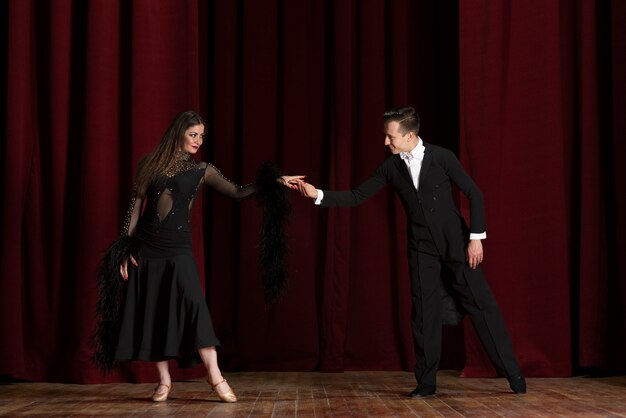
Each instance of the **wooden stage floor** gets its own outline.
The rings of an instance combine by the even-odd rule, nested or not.
[[[457,372],[442,370],[439,374],[438,391],[435,396],[421,399],[410,398],[406,395],[414,386],[413,375],[407,372],[365,372],[327,373],[307,372],[225,373],[240,399],[236,404],[221,404],[202,380],[175,382],[169,401],[154,404],[149,398],[155,384],[119,384],[85,385],[40,383],[0,383],[0,416],[80,417],[101,416],[147,417],[152,416],[201,417],[475,417],[626,417],[626,376],[599,378],[578,377],[570,378],[527,378],[529,389],[527,395],[516,395],[510,392],[505,379],[460,379]]]

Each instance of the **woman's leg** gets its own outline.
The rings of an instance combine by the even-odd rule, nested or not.
[[[208,378],[207,379],[209,383],[218,394],[226,394],[232,390],[221,374],[217,360],[217,353],[215,347],[211,346],[198,349],[199,354],[204,364],[208,374]]]
[[[157,371],[158,369],[160,379],[159,382],[159,386],[156,388],[155,393],[164,393],[168,392],[168,391],[171,386],[171,377],[169,371],[169,366],[168,361],[161,361],[156,363]]]
[[[203,362],[208,374],[209,381],[213,384],[218,383],[222,378],[217,361],[217,354],[216,350],[214,346],[210,347],[206,347],[198,349],[199,354]]]
[[[152,396],[152,401],[159,402],[166,401],[170,392],[172,387],[171,378],[169,373],[168,362],[166,361],[156,362],[156,366],[160,376],[159,384],[156,387]]]

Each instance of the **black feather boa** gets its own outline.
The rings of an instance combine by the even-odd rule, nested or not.
[[[288,272],[285,260],[287,253],[287,242],[285,228],[292,211],[291,204],[287,197],[286,188],[275,180],[282,175],[277,167],[271,162],[265,162],[260,168],[257,174],[256,183],[258,187],[258,191],[255,197],[263,209],[263,219],[260,233],[259,252],[259,267],[262,274],[262,281],[265,303],[269,305],[275,303],[287,288],[288,280]]]
[[[136,239],[129,236],[121,236],[110,245],[101,261],[97,271],[97,284],[99,296],[96,306],[97,324],[91,342],[94,351],[93,361],[98,368],[106,373],[112,371],[116,365],[114,355],[120,330],[122,307],[125,295],[127,282],[120,275],[120,265],[132,254],[136,257]]]

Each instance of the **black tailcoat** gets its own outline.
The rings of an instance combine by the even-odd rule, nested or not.
[[[471,269],[466,261],[466,249],[470,233],[486,233],[485,215],[482,193],[463,168],[460,162],[452,152],[444,148],[425,143],[425,151],[420,172],[418,191],[414,187],[408,167],[399,155],[393,155],[386,159],[367,180],[354,189],[347,191],[323,191],[324,195],[321,205],[325,207],[358,205],[373,195],[388,183],[392,185],[400,198],[407,217],[407,227],[410,247],[415,241],[415,225],[425,223],[429,230],[437,250],[439,263],[452,271],[453,277],[448,286],[472,321],[481,340],[497,371],[504,376],[514,376],[521,373],[503,319],[480,268]],[[418,265],[417,248],[408,248],[413,300],[413,331],[416,354],[416,376],[419,384],[434,385],[439,360],[441,339],[440,331],[442,318],[438,297],[426,297],[438,278],[428,277],[420,272]],[[468,199],[470,208],[470,223],[469,228],[453,199],[452,190],[453,182]],[[441,270],[433,269],[438,275]]]

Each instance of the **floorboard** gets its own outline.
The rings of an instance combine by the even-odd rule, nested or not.
[[[177,417],[626,417],[626,376],[598,378],[583,377],[563,378],[527,378],[529,390],[525,396],[511,393],[504,379],[459,378],[456,371],[440,371],[438,378],[438,390],[435,396],[422,399],[409,398],[407,394],[414,386],[413,374],[405,372],[285,373],[231,373],[225,374],[240,400],[234,404],[222,404],[203,380],[175,382],[169,401],[156,404],[149,399],[155,384],[119,384],[85,385],[19,382],[0,384],[0,416],[83,417],[115,416],[134,417],[172,416]]]

